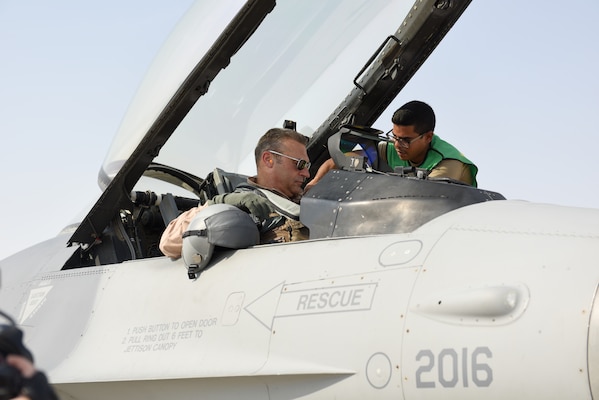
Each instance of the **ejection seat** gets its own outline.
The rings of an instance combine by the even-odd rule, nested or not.
[[[247,182],[248,176],[242,174],[227,172],[219,168],[215,168],[212,173],[212,177],[214,185],[216,188],[217,194],[221,194],[233,192],[238,185],[243,184]]]

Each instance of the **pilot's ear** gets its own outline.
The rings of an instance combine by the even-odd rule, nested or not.
[[[269,167],[273,167],[274,165],[274,159],[273,155],[269,152],[268,151],[264,151],[262,154],[262,160],[265,166]]]

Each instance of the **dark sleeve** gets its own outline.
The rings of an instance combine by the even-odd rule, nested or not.
[[[24,379],[23,384],[22,394],[28,397],[32,400],[58,400],[58,397],[49,383],[44,373],[38,371],[30,378]]]

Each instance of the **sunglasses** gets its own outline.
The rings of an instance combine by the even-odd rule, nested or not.
[[[305,160],[292,157],[273,150],[266,150],[269,152],[276,155],[285,157],[292,160],[296,161],[296,166],[298,170],[309,169],[311,165],[311,163],[310,162]]]

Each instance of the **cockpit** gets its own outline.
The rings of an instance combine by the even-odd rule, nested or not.
[[[446,181],[432,180],[416,171],[384,171],[355,159],[346,160],[336,149],[352,140],[366,150],[379,138],[374,127],[390,124],[390,104],[466,8],[468,3],[425,1],[410,9],[409,3],[381,0],[326,2],[308,7],[301,2],[239,1],[225,4],[216,0],[195,3],[168,39],[147,74],[120,127],[98,176],[102,194],[67,243],[78,248],[64,268],[110,264],[162,255],[157,245],[166,224],[180,213],[205,202],[216,194],[226,193],[255,173],[253,150],[258,138],[269,129],[295,120],[296,130],[310,139],[307,150],[312,165],[311,176],[328,157],[336,158],[341,169],[331,172],[302,198],[300,219],[310,230],[310,240],[350,236],[411,232],[437,216],[467,204],[504,198],[499,194]]]
[[[448,179],[428,179],[426,173],[402,170],[383,172],[371,169],[366,158],[357,161],[343,153],[343,147],[329,148],[330,153],[342,167],[329,172],[323,179],[302,197],[300,205],[300,220],[310,231],[310,240],[340,237],[388,234],[411,232],[431,220],[443,214],[464,206],[481,202],[505,199],[500,193],[483,190]],[[213,169],[204,179],[158,164],[151,164],[146,173],[146,177],[160,178],[164,181],[175,183],[189,191],[189,196],[176,195],[170,192],[158,193],[151,191],[132,191],[129,207],[120,210],[102,234],[102,240],[93,244],[90,249],[82,249],[65,265],[66,269],[101,264],[111,264],[136,259],[163,256],[158,247],[162,233],[169,222],[185,211],[202,204],[218,194],[231,193],[238,185],[246,183],[248,175],[226,171],[220,168]],[[344,126],[328,143],[367,147],[380,139],[372,130],[359,127]]]

